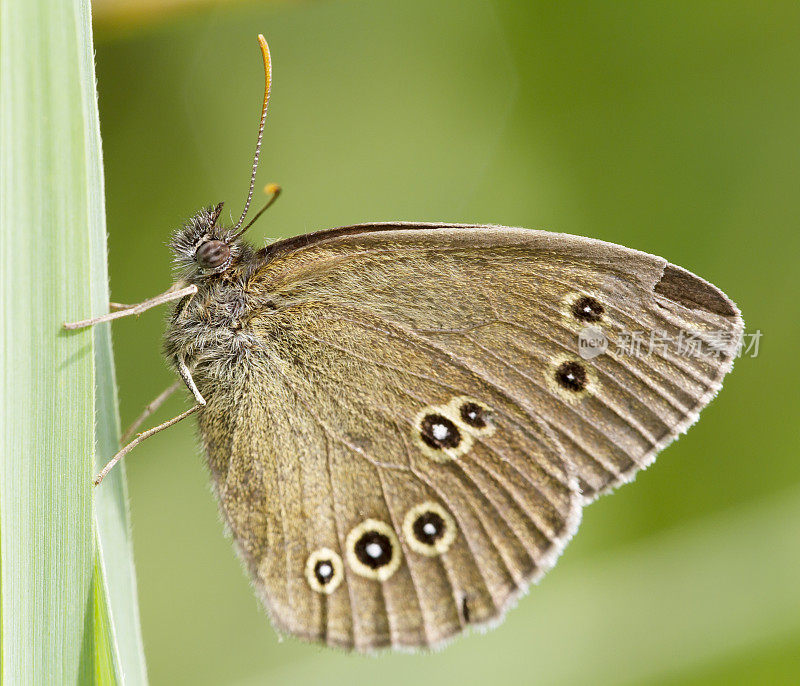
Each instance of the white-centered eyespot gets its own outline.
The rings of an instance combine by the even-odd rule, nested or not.
[[[466,396],[459,396],[452,399],[448,406],[450,413],[458,417],[460,425],[469,433],[474,435],[489,436],[493,434],[496,428],[494,423],[492,410],[488,405],[476,399]]]
[[[320,593],[328,595],[334,592],[342,582],[344,570],[342,560],[338,553],[327,548],[321,548],[312,552],[307,559],[305,570],[306,578],[311,588]]]
[[[384,522],[374,519],[367,519],[352,529],[346,537],[346,557],[348,564],[354,572],[366,578],[384,581],[391,577],[398,568],[401,560],[400,546],[397,536],[392,528]]]
[[[403,534],[411,549],[420,554],[431,557],[445,553],[451,546],[455,538],[457,531],[454,519],[440,504],[431,501],[427,501],[415,506],[408,511],[403,521]]]
[[[562,302],[562,312],[569,319],[583,325],[592,324],[596,324],[602,321],[606,312],[605,308],[602,303],[602,299],[595,294],[584,292],[576,292],[568,295]]]
[[[571,402],[577,401],[595,392],[597,387],[596,376],[592,367],[587,361],[577,358],[559,357],[552,361],[551,365],[546,372],[548,385],[563,398]]]
[[[430,406],[424,409],[417,415],[412,428],[414,442],[422,451],[425,456],[437,462],[445,462],[460,456],[469,451],[473,442],[472,435],[467,431],[455,409],[449,406]]]

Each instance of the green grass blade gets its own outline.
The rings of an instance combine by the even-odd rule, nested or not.
[[[118,429],[109,331],[63,333],[59,324],[107,308],[106,251],[102,168],[88,3],[75,0],[8,0],[0,3],[0,299],[2,391],[0,397],[0,576],[3,683],[138,683],[145,682],[122,471],[98,495],[95,528],[91,484],[95,443],[102,457],[114,452]]]
[[[124,464],[120,464],[95,492],[95,508],[99,566],[107,599],[116,668],[126,684],[145,684],[147,679],[139,616]],[[96,215],[91,223],[94,228],[91,258],[92,312],[101,313],[108,310],[109,295],[102,155],[95,88],[94,52],[91,33],[91,21],[88,2],[84,7],[82,27],[86,49],[81,52],[84,93],[83,100],[92,135],[87,135],[87,158],[97,184],[97,203],[92,205]],[[112,349],[109,325],[103,325],[94,330],[95,362],[96,454],[94,472],[98,471],[119,446],[119,417]]]

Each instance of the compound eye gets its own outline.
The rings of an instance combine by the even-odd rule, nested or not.
[[[219,267],[227,261],[230,255],[230,248],[224,241],[212,240],[204,243],[196,250],[196,261],[205,269],[214,269]]]

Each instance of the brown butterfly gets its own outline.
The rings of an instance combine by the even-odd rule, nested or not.
[[[438,645],[467,627],[497,621],[518,596],[551,567],[578,526],[582,507],[650,465],[658,452],[697,419],[731,367],[744,324],[735,305],[715,286],[659,257],[589,238],[506,227],[394,222],[346,227],[290,238],[256,251],[240,238],[280,192],[269,186],[270,200],[251,222],[242,228],[252,197],[271,79],[269,50],[259,35],[266,73],[265,95],[248,199],[239,221],[232,228],[221,225],[221,204],[198,213],[172,239],[178,276],[172,289],[144,303],[67,327],[76,328],[139,312],[161,303],[178,300],[166,333],[165,354],[197,401],[191,409],[134,439],[97,475],[96,484],[121,457],[144,438],[196,412],[215,489],[238,550],[277,628],[303,638],[360,650]],[[694,356],[667,345],[654,345],[642,355],[624,348],[632,337],[653,341],[693,340]],[[607,346],[603,354],[580,355],[578,340],[588,326]],[[160,405],[177,382],[149,407]]]

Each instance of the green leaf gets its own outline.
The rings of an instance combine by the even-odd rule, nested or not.
[[[0,399],[0,571],[2,662],[3,683],[144,683],[146,679],[138,618],[123,470],[119,470],[95,493],[90,481],[95,468],[95,447],[101,462],[117,449],[118,425],[112,355],[108,328],[66,333],[60,323],[105,311],[108,305],[103,179],[89,4],[75,0],[4,0],[0,5],[0,300],[2,389]]]

